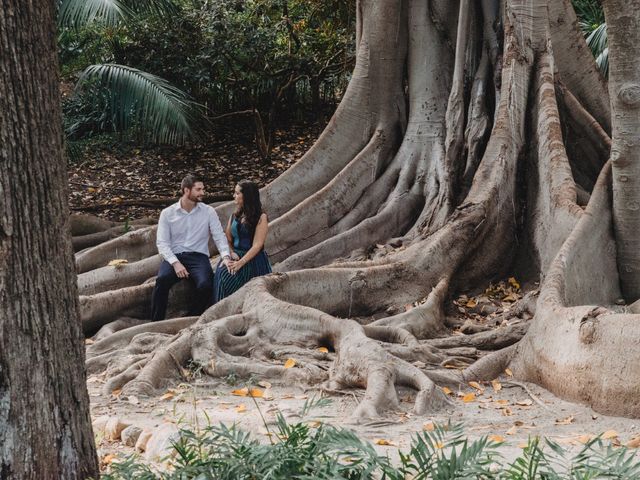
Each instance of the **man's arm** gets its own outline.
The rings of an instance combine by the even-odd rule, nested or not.
[[[167,212],[163,210],[160,216],[158,223],[156,243],[159,253],[163,258],[164,260],[173,265],[175,263],[179,261],[171,249],[171,239],[170,228],[167,216]]]
[[[223,229],[218,216],[215,210],[210,206],[209,221],[209,228],[214,242],[219,252],[222,257],[230,257],[230,250],[226,235]]]

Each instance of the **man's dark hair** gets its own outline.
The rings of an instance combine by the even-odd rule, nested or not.
[[[204,183],[203,182],[202,178],[193,174],[187,174],[182,180],[180,188],[181,195],[185,193],[184,192],[185,188],[191,189],[198,182]]]

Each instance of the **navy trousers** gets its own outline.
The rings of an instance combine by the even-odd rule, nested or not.
[[[188,315],[200,315],[212,304],[213,280],[213,271],[208,256],[201,253],[193,252],[186,252],[175,255],[184,266],[189,273],[188,279],[195,285],[196,291],[196,297]],[[156,321],[165,319],[169,292],[172,287],[182,279],[178,278],[172,265],[163,260],[159,270],[152,296],[152,313],[151,317],[152,321]]]

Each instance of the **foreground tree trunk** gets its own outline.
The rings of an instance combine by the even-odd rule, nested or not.
[[[397,406],[397,385],[416,389],[415,412],[424,413],[448,402],[436,385],[493,379],[509,365],[519,377],[540,383],[558,394],[612,413],[640,416],[640,402],[634,398],[640,378],[631,367],[639,358],[640,325],[633,306],[615,306],[620,294],[609,192],[610,114],[606,86],[581,35],[570,0],[479,0],[362,0],[357,3],[356,64],[351,83],[337,111],[315,146],[291,169],[261,191],[272,221],[267,247],[279,273],[256,279],[197,318],[180,318],[186,295],[176,291],[174,318],[153,324],[139,324],[146,312],[153,283],[142,283],[157,270],[153,229],[140,230],[77,254],[83,320],[87,333],[109,323],[88,349],[88,368],[93,372],[108,371],[107,391],[123,387],[125,394],[150,394],[184,376],[184,366],[195,363],[212,376],[251,374],[322,384],[328,391],[355,386],[367,389],[355,416],[372,417]],[[521,316],[521,324],[467,336],[449,335],[444,303],[456,291],[472,289],[514,273],[528,282],[543,280],[538,304],[530,294],[502,315],[504,320]],[[131,262],[122,268],[104,267],[109,260],[124,256]],[[459,374],[451,374],[451,362],[472,364]],[[284,360],[293,355],[298,361],[296,368],[284,369]],[[218,206],[219,215],[227,217],[232,206]]]
[[[63,155],[59,88],[53,2],[38,3],[2,0],[0,19],[0,372],[0,479],[84,479],[98,476],[98,471],[85,378],[82,332],[78,316],[76,277],[74,273],[69,230],[65,164]]]

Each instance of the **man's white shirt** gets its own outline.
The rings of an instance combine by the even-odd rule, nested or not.
[[[210,234],[219,252],[223,257],[230,254],[227,238],[214,208],[201,202],[196,203],[195,207],[189,212],[183,209],[179,201],[164,209],[161,213],[158,224],[156,242],[159,253],[168,263],[172,264],[178,261],[176,255],[185,252],[197,252],[209,256],[208,242]]]

